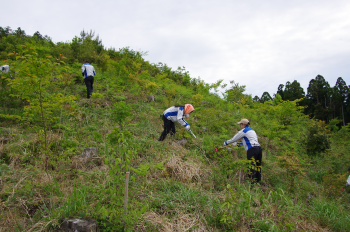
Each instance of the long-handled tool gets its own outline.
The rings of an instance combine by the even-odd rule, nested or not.
[[[195,138],[196,138],[198,142],[198,139],[190,129],[189,131],[194,137]]]
[[[217,152],[217,151],[227,147],[233,147],[237,145],[237,143],[232,143],[234,144],[230,144],[226,146],[222,146],[217,148],[214,148],[215,152]]]

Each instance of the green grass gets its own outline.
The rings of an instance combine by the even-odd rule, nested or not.
[[[322,200],[314,199],[312,202],[312,206],[313,210],[311,211],[311,215],[317,220],[318,220],[320,224],[324,226],[329,225],[333,230],[338,231],[349,231],[350,229],[350,215],[349,215],[347,210],[343,208],[341,203],[340,205],[336,200]]]
[[[204,224],[207,230],[223,231],[316,231],[323,229],[338,231],[349,231],[350,220],[349,193],[342,193],[333,200],[328,198],[323,188],[323,176],[346,172],[343,166],[349,163],[349,151],[348,129],[344,128],[330,135],[331,148],[317,158],[306,155],[306,139],[311,126],[316,125],[314,121],[302,116],[294,102],[287,102],[276,105],[269,103],[263,104],[250,102],[246,104],[227,102],[210,93],[208,89],[189,84],[182,86],[180,76],[165,76],[162,81],[154,77],[160,71],[139,59],[121,58],[117,61],[110,61],[107,71],[98,76],[94,88],[97,95],[90,100],[85,99],[86,89],[82,82],[72,83],[65,88],[56,90],[67,95],[76,95],[77,101],[66,103],[62,109],[56,109],[54,115],[59,118],[49,129],[49,171],[44,171],[43,138],[39,136],[41,123],[0,118],[0,138],[11,138],[10,142],[0,145],[0,228],[6,231],[54,230],[60,219],[66,217],[90,217],[97,220],[102,231],[120,231],[126,222],[128,231],[161,231],[164,227],[144,218],[147,213],[155,213],[177,228],[182,215],[198,218],[189,230],[193,231]],[[243,117],[249,117],[257,133],[264,152],[261,185],[252,188],[246,179],[238,180],[238,169],[232,165],[236,160],[246,160],[246,152],[242,147],[229,151],[223,149],[216,153],[213,149],[221,147],[224,141],[230,139],[239,129],[235,123]],[[198,138],[198,142],[183,128],[176,123],[176,137],[168,136],[164,142],[157,141],[163,129],[163,121],[159,117],[165,109],[174,104],[192,103],[194,94],[202,94],[207,104],[195,105],[196,110],[188,121]],[[187,180],[177,177],[189,170],[174,170],[179,175],[170,175],[166,171],[170,157],[180,157],[183,162],[190,161],[201,166],[201,176]],[[293,153],[306,172],[294,179],[295,189],[290,188],[286,170],[278,165],[276,157]],[[125,119],[124,130],[130,132],[130,137],[115,136],[111,141],[109,135],[119,126],[113,114],[114,103],[124,101],[131,107],[131,115]],[[85,147],[98,147],[100,160],[90,164],[82,164],[79,156]],[[1,91],[0,98],[11,105],[10,115],[23,115],[23,105],[18,99],[12,98]],[[121,172],[126,166],[130,171],[128,214],[123,217],[125,173]],[[148,80],[162,86],[155,92],[155,102],[147,102],[145,84]],[[174,142],[181,139],[189,140],[184,147]],[[119,144],[126,149],[124,154],[119,152]],[[2,112],[7,114],[9,108],[3,107]],[[132,80],[130,75],[139,79]]]

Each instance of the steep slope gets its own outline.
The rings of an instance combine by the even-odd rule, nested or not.
[[[67,45],[62,44],[46,46],[34,44],[30,54],[30,45],[19,49],[7,57],[12,69],[19,72],[14,79],[4,74],[1,88],[2,107],[0,127],[2,136],[0,152],[1,160],[0,170],[1,178],[1,228],[5,231],[52,231],[59,223],[59,219],[70,217],[87,217],[97,220],[101,231],[121,231],[124,227],[130,231],[246,231],[253,230],[348,231],[350,226],[349,210],[345,203],[349,200],[349,194],[342,190],[346,177],[343,173],[345,164],[349,164],[349,127],[344,127],[332,135],[324,123],[310,119],[302,113],[296,101],[281,101],[278,97],[263,104],[252,101],[251,97],[235,91],[235,85],[231,89],[235,100],[224,100],[209,91],[220,86],[220,82],[215,85],[208,85],[198,79],[192,79],[184,69],[172,70],[164,64],[155,65],[145,61],[141,54],[127,48],[117,51],[105,51],[91,57],[97,72],[92,99],[85,99],[86,89],[82,81],[78,59],[87,58],[72,48],[78,45],[73,42]],[[238,131],[236,124],[241,118],[249,118],[263,148],[262,181],[260,185],[252,187],[247,177],[246,151],[240,147],[214,150]],[[171,105],[192,103],[196,109],[188,121],[199,140],[195,140],[183,127],[176,126],[177,133],[163,142],[158,141],[163,123],[159,116]],[[27,93],[26,77],[32,77],[38,82],[40,77],[23,58],[14,59],[27,54],[53,67],[60,55],[54,54],[60,50],[65,52],[68,69],[61,63],[53,73],[43,67],[46,92],[43,96],[44,112],[41,117],[38,91]],[[123,216],[125,172],[130,171],[129,194],[127,214]],[[81,156],[85,149],[90,147],[98,148],[98,156],[86,159]],[[155,101],[148,102],[148,94],[153,94]],[[74,52],[81,55],[75,57]]]

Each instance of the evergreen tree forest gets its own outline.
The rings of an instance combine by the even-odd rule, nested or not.
[[[322,75],[317,75],[315,78],[310,80],[306,95],[298,80],[294,80],[291,84],[289,81],[284,85],[280,84],[275,95],[279,94],[284,101],[292,101],[303,98],[303,100],[299,102],[299,105],[305,106],[304,113],[315,119],[319,119],[328,123],[333,120],[338,120],[338,127],[343,126],[350,122],[350,108],[349,104],[350,100],[350,86],[348,86],[342,77],[338,77],[334,87],[331,87]],[[256,101],[264,102],[272,99],[268,92],[264,92],[260,99],[256,95],[254,99]]]
[[[350,187],[346,187],[350,162],[350,88],[340,76],[333,88],[320,74],[311,80],[306,93],[296,80],[278,86],[277,93],[272,96],[266,92],[259,98],[244,93],[246,87],[232,80],[228,86],[220,81],[209,85],[199,78],[193,78],[183,65],[173,69],[164,63],[151,63],[145,59],[147,52],[136,51],[129,47],[119,48],[105,48],[101,38],[93,31],[83,31],[69,41],[54,43],[50,37],[37,32],[30,36],[21,28],[0,27],[0,66],[9,64],[9,72],[0,72],[0,231],[59,231],[66,218],[92,219],[96,221],[99,231],[350,231]],[[248,176],[252,165],[244,148],[239,146],[223,146],[223,142],[232,138],[240,129],[237,123],[243,118],[247,118],[258,136],[263,153],[261,168],[262,178],[260,184],[252,184]],[[163,129],[162,114],[169,106],[191,104],[195,109],[188,121],[196,138],[177,122],[175,135],[169,136],[163,142],[157,141]],[[93,65],[96,73],[92,96],[88,100],[80,66],[86,61]]]

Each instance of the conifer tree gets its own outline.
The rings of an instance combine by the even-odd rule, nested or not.
[[[332,90],[332,100],[331,109],[333,116],[333,118],[337,118],[342,120],[343,121],[343,125],[345,125],[345,121],[344,108],[346,108],[346,99],[349,92],[349,87],[347,86],[345,81],[340,77],[339,77],[335,85]]]
[[[310,80],[308,90],[307,88],[306,103],[308,106],[306,109],[305,113],[307,114],[311,114],[312,117],[328,122],[330,119],[329,114],[328,116],[329,110],[329,102],[331,93],[331,89],[329,84],[324,78],[322,75],[317,75],[314,79]]]
[[[305,95],[305,93],[303,89],[298,81],[294,80],[291,84],[289,81],[286,83],[285,89],[283,93],[283,100],[286,100],[293,101],[297,99],[303,98]]]
[[[272,98],[268,92],[264,92],[261,97],[260,100],[261,103],[265,103],[263,102],[268,101],[272,100]]]
[[[282,98],[282,100],[286,100],[284,98],[284,89],[283,91],[284,85],[282,84],[281,83],[278,87],[277,94],[279,94]]]

